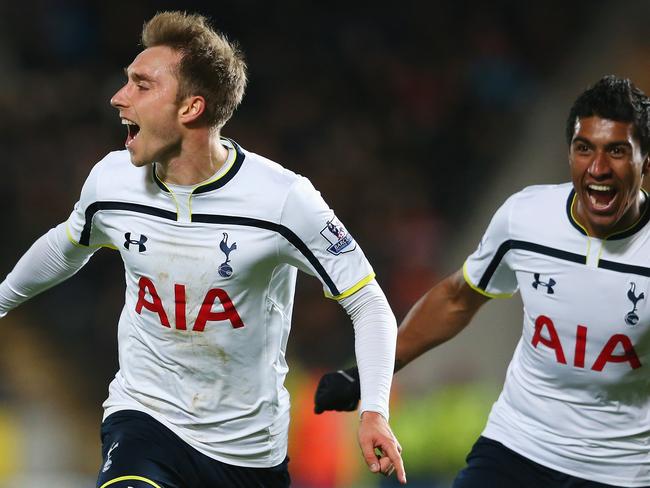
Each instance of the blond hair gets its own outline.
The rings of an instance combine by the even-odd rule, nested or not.
[[[202,120],[211,127],[219,129],[228,121],[243,97],[247,81],[246,66],[243,56],[236,43],[229,42],[227,38],[213,29],[204,16],[176,11],[169,11],[158,13],[144,24],[142,32],[142,43],[145,48],[157,46],[167,46],[180,52],[182,56],[177,69],[177,75],[179,83],[178,102],[189,96],[202,96],[207,103]]]

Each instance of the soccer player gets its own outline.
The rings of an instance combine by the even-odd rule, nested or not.
[[[96,487],[127,488],[287,487],[290,483],[286,453],[290,398],[283,384],[287,370],[285,351],[289,333],[297,269],[315,276],[322,281],[326,295],[340,302],[352,319],[362,387],[359,444],[371,471],[389,474],[394,468],[401,483],[406,482],[399,446],[388,424],[388,400],[394,360],[396,322],[362,250],[308,180],[220,136],[222,128],[242,99],[246,82],[246,66],[239,49],[210,27],[203,16],[163,11],[145,24],[141,37],[144,49],[126,69],[127,83],[110,99],[127,131],[126,150],[110,153],[92,169],[69,219],[38,239],[0,286],[0,317],[27,299],[75,274],[100,246],[118,249],[125,265],[126,301],[118,323],[119,369],[109,388],[102,427],[103,460]]]
[[[650,166],[650,99],[628,80],[608,75],[580,95],[570,110],[566,130],[572,184],[532,186],[510,196],[493,217],[476,251],[468,257],[462,269],[435,285],[412,307],[399,329],[395,370],[459,333],[489,298],[512,296],[519,289],[524,304],[523,333],[511,360],[501,395],[493,407],[483,433],[470,452],[466,466],[455,479],[454,488],[642,487],[650,485],[650,272],[650,203],[641,183]],[[329,373],[322,378],[316,394],[316,411],[353,409],[356,404],[356,369],[340,373]]]

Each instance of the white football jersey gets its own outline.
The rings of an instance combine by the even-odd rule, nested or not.
[[[289,396],[283,385],[287,369],[285,353],[290,327],[297,268],[319,278],[328,297],[340,299],[350,295],[375,278],[372,268],[360,248],[308,180],[256,154],[243,150],[231,140],[222,140],[231,154],[224,168],[213,179],[193,187],[166,185],[156,177],[155,166],[134,167],[127,151],[112,152],[93,168],[68,223],[69,238],[80,246],[108,246],[119,251],[124,262],[126,278],[125,304],[119,322],[119,370],[109,388],[109,396],[104,404],[105,416],[125,408],[143,411],[160,421],[193,447],[211,457],[230,464],[254,467],[269,467],[281,463],[286,455],[289,418]]]
[[[616,486],[637,487],[650,485],[650,264],[650,233],[648,203],[640,220],[630,228],[604,239],[589,237],[586,231],[576,220],[573,213],[575,193],[571,184],[530,187],[510,197],[494,216],[478,248],[464,264],[465,279],[474,289],[491,297],[509,296],[519,290],[524,304],[523,332],[508,369],[503,391],[493,407],[483,435],[499,442],[530,459],[560,472]]]

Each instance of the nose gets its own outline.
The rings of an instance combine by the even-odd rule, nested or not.
[[[124,85],[110,98],[110,103],[114,108],[121,109],[126,107],[127,103],[126,101],[127,99],[126,94],[125,96],[126,85]]]
[[[611,167],[610,162],[605,151],[599,150],[595,152],[595,156],[588,169],[589,175],[597,179],[603,179],[610,176],[612,170]]]

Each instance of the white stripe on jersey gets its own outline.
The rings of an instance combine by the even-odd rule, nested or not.
[[[508,369],[503,390],[492,410],[484,434],[532,460],[559,471],[598,482],[620,486],[637,487],[650,485],[650,377],[648,371],[650,364],[650,234],[648,202],[641,220],[630,228],[603,240],[589,237],[572,215],[573,193],[571,184],[530,187],[510,197],[496,213],[477,249],[466,261],[464,269],[466,279],[475,289],[490,296],[508,296],[520,290],[524,306],[523,332]]]

